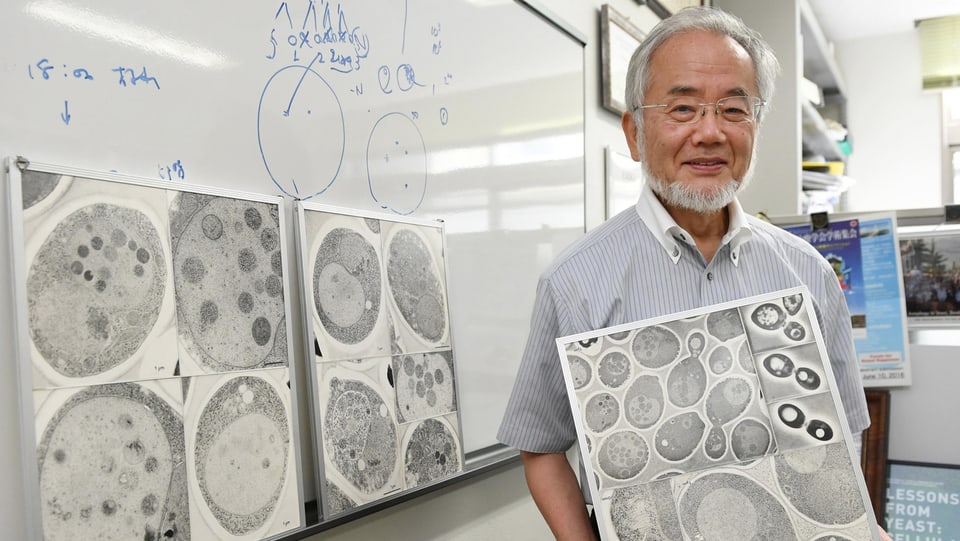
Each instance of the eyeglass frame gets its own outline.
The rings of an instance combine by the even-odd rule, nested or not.
[[[755,122],[759,119],[762,107],[766,106],[768,102],[758,96],[740,95],[722,97],[714,102],[698,103],[699,111],[690,121],[684,122],[675,120],[671,116],[670,121],[676,124],[685,125],[692,125],[698,123],[701,117],[705,117],[707,106],[713,105],[715,115],[727,123],[734,124],[741,124],[747,122]],[[753,111],[751,116],[740,121],[731,121],[724,118],[720,112],[720,104],[725,100],[738,98],[743,99],[754,100]],[[672,103],[665,103],[663,104],[655,104],[637,105],[632,108],[634,112],[640,111],[648,109],[669,107]],[[680,99],[687,96],[675,96],[672,100]],[[669,112],[663,111],[665,115],[669,116]]]

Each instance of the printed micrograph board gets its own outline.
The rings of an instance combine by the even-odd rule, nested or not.
[[[18,308],[17,328],[23,409],[35,412],[26,435],[35,437],[35,462],[24,465],[39,481],[40,512],[44,539],[264,539],[303,526],[304,515],[295,372],[293,368],[290,317],[281,198],[221,190],[187,191],[180,185],[108,175],[96,179],[38,165],[10,170],[10,199],[22,203],[11,209]]]
[[[308,337],[306,357],[311,360],[311,380],[316,386],[315,418],[319,419],[316,446],[323,453],[320,483],[325,518],[337,516],[367,504],[448,477],[464,468],[454,356],[451,340],[442,223],[372,214],[362,215],[309,203],[301,203],[296,206]]]
[[[577,429],[579,444],[604,541],[649,539],[729,541],[751,539],[856,541],[879,538],[876,523],[836,389],[815,313],[806,288],[794,288],[735,302],[558,339],[564,377]]]

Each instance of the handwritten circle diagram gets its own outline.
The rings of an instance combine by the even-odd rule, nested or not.
[[[183,539],[189,537],[190,525],[187,503],[183,427],[180,415],[164,400],[150,390],[133,383],[119,383],[84,388],[65,401],[50,420],[37,447],[44,533],[46,539]]]
[[[276,71],[266,83],[259,102],[257,123],[259,148],[266,170],[277,187],[285,194],[291,197],[305,199],[321,194],[334,183],[342,165],[346,143],[344,114],[337,94],[322,76],[308,67],[292,65]]]
[[[99,203],[80,208],[59,222],[41,246],[31,265],[27,279],[30,333],[37,350],[46,362],[61,375],[76,378],[101,374],[123,363],[142,345],[159,317],[166,281],[165,259],[158,232],[148,217],[138,210],[106,203]],[[66,326],[64,321],[77,322]]]
[[[378,120],[371,131],[368,142],[366,156],[368,180],[371,197],[384,209],[403,215],[408,215],[418,209],[424,198],[427,184],[427,173],[426,148],[421,132],[410,118],[401,113],[393,112],[385,115]]]

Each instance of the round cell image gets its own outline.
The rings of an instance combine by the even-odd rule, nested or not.
[[[834,432],[831,426],[826,422],[814,419],[807,424],[806,431],[815,439],[822,441],[830,441],[833,437]]]
[[[313,302],[316,313],[326,333],[335,340],[344,344],[357,344],[366,339],[373,331],[378,320],[381,305],[382,287],[379,257],[373,245],[360,233],[346,228],[335,228],[325,235],[319,246],[312,270]]]
[[[174,276],[177,300],[178,332],[187,352],[207,371],[216,372],[286,364],[287,348],[278,205],[184,192],[179,192],[170,210]]]
[[[738,309],[729,309],[713,312],[707,315],[706,322],[707,332],[712,336],[723,342],[744,334],[743,324]]]
[[[821,383],[821,378],[814,370],[804,367],[796,369],[795,378],[800,386],[807,390],[815,390],[819,388]]]
[[[37,205],[46,199],[63,184],[69,186],[73,177],[67,177],[57,174],[28,170],[21,171],[22,182],[21,188],[22,207],[24,211]],[[58,199],[54,196],[51,200]],[[60,193],[64,192],[61,188]]]
[[[767,373],[777,378],[786,378],[792,375],[795,367],[793,360],[789,357],[783,354],[777,353],[773,353],[764,358],[762,365]]]
[[[589,398],[584,406],[584,417],[587,427],[595,433],[601,433],[614,426],[620,418],[620,405],[616,398],[611,394],[607,392],[601,392]]]
[[[784,296],[782,300],[784,307],[789,315],[796,315],[799,311],[803,304],[803,296],[800,294],[793,294],[795,295]]]
[[[784,327],[784,334],[791,340],[799,342],[803,340],[806,336],[806,331],[804,327],[801,323],[794,321],[790,321]]]
[[[675,462],[686,459],[694,453],[703,438],[706,425],[703,420],[697,412],[688,412],[678,414],[666,420],[657,430],[655,436],[655,448],[658,454],[667,461]]]
[[[383,398],[371,387],[360,381],[342,379],[334,377],[329,381],[329,396],[323,421],[323,438],[326,457],[339,474],[357,490],[364,494],[371,494],[381,490],[394,479],[397,462],[397,427]]]
[[[670,402],[679,407],[687,407],[697,403],[704,395],[707,383],[707,376],[705,368],[699,358],[690,357],[681,361],[670,370],[667,379],[667,395]]]
[[[679,337],[670,329],[660,326],[653,326],[640,329],[635,335],[632,342],[632,351],[636,360],[645,368],[656,369],[666,366],[676,360],[680,353],[681,343]]]
[[[438,271],[438,264],[434,254],[422,237],[411,229],[402,228],[388,240],[387,282],[393,300],[403,319],[416,336],[429,344],[437,345],[447,337],[447,316],[442,274]]]
[[[590,382],[592,378],[592,368],[586,360],[579,356],[567,354],[568,363],[572,382],[574,389],[578,390],[587,386]]]
[[[620,351],[613,350],[604,354],[599,363],[597,369],[598,378],[604,385],[610,388],[619,388],[627,381],[631,373],[631,364],[629,359],[626,354]]]
[[[198,421],[194,457],[196,476],[205,504],[222,527],[233,535],[247,534],[263,527],[275,510],[287,478],[288,460],[291,438],[286,409],[280,396],[270,383],[260,377],[242,376],[230,379],[212,394],[202,410]]]
[[[665,401],[659,378],[655,376],[645,375],[638,377],[632,382],[623,396],[623,403],[624,415],[628,423],[636,428],[643,429],[653,426],[662,416],[665,408]]]
[[[794,404],[788,403],[784,403],[779,406],[777,410],[778,416],[785,425],[791,428],[799,428],[804,425],[806,416],[802,410]]]
[[[762,422],[748,418],[737,422],[731,433],[731,447],[735,457],[742,462],[765,455],[770,448],[772,441],[772,434],[770,428]]]
[[[393,358],[398,420],[403,423],[456,411],[457,405],[454,383],[454,364],[451,350],[441,352],[422,354],[404,355]]]
[[[649,483],[615,489],[611,495],[610,514],[619,541],[670,541],[683,539],[677,513],[673,503],[673,496],[668,482]]]
[[[119,383],[86,388],[73,395],[59,407],[43,432],[37,450],[41,510],[44,538],[50,540],[95,539],[102,540],[153,539],[188,540],[190,535],[183,429],[181,417],[167,402],[148,389],[132,383]]]
[[[751,315],[751,319],[755,325],[766,330],[774,330],[779,328],[783,325],[786,316],[783,310],[775,304],[771,303],[764,303],[754,309]]]
[[[734,361],[733,355],[728,347],[724,345],[719,345],[710,352],[708,359],[708,365],[711,372],[715,375],[722,375],[732,368]]]
[[[810,447],[777,455],[775,459],[775,468],[778,482],[789,503],[804,516],[818,523],[828,525],[848,525],[864,517],[866,510],[854,475],[854,468],[851,464],[845,446],[841,444],[833,444]]]
[[[719,459],[725,455],[727,450],[727,436],[721,427],[713,425],[707,433],[704,444],[704,451],[707,456],[714,460]]]
[[[721,426],[739,417],[751,403],[753,396],[753,388],[746,379],[738,377],[728,377],[718,382],[710,389],[705,402],[705,408],[707,417],[712,424]]]
[[[680,520],[687,535],[693,539],[716,540],[763,540],[794,541],[798,538],[787,511],[776,497],[760,484],[746,476],[727,472],[715,472],[702,475],[688,483],[678,502]]]
[[[596,457],[599,468],[604,474],[613,479],[620,480],[627,480],[632,479],[639,475],[647,465],[649,458],[649,446],[642,436],[632,431],[619,431],[611,434],[601,441]]]
[[[158,232],[149,218],[137,209],[102,203],[81,207],[59,222],[41,245],[29,268],[26,287],[30,336],[44,362],[61,376],[77,378],[99,375],[127,361],[145,342],[158,320],[167,282],[166,259]]]
[[[406,488],[412,488],[450,475],[461,470],[460,450],[458,438],[446,424],[436,419],[427,419],[415,427],[406,444],[404,452],[404,465]]]

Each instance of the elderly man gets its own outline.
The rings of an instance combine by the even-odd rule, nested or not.
[[[622,127],[633,158],[643,164],[646,182],[637,205],[613,217],[565,250],[540,277],[529,336],[516,382],[498,437],[502,442],[520,449],[530,493],[557,539],[592,539],[597,534],[588,517],[585,497],[564,454],[577,439],[555,344],[555,338],[804,285],[811,293],[851,432],[858,434],[870,424],[856,359],[847,308],[834,272],[818,252],[801,239],[745,214],[735,196],[750,180],[759,128],[779,66],[771,48],[738,18],[713,8],[688,8],[662,21],[647,37],[630,59],[625,99],[629,109],[622,117]]]

